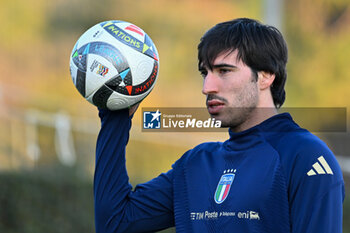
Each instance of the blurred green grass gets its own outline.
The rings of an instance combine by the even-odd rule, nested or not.
[[[0,173],[0,182],[1,186],[0,199],[0,232],[9,233],[68,233],[95,233],[94,222],[93,195],[93,188],[92,181],[77,176],[76,170],[67,168],[60,166],[56,166],[49,169],[45,168],[44,170],[12,172],[4,172]],[[171,228],[161,232],[166,233],[176,232]]]
[[[63,167],[53,167],[49,169],[33,171],[9,172],[2,172],[0,175],[1,190],[0,195],[0,232],[13,233],[42,233],[46,232],[59,233],[75,232],[94,233],[94,226],[92,188],[91,181],[79,178],[72,169],[67,169]]]

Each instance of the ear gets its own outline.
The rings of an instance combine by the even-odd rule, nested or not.
[[[262,71],[258,72],[258,82],[260,90],[264,90],[270,87],[271,87],[272,84],[275,78],[275,74],[270,73],[265,71]]]

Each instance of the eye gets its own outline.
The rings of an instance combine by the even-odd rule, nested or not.
[[[207,76],[208,72],[207,70],[203,69],[202,70],[198,70],[200,71],[200,75],[204,78]]]
[[[218,73],[222,75],[227,73],[231,71],[231,70],[225,68],[221,68],[217,71],[220,72]]]

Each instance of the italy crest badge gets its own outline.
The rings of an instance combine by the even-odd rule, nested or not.
[[[228,195],[233,181],[235,177],[235,175],[233,172],[237,171],[232,169],[228,169],[230,170],[225,170],[223,175],[221,177],[219,182],[218,183],[215,194],[214,195],[214,199],[217,204],[222,204],[220,203],[224,202]]]

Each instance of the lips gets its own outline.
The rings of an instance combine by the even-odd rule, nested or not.
[[[209,114],[214,115],[219,113],[224,106],[225,103],[222,101],[215,99],[211,99],[213,100],[208,100],[207,103],[207,107]]]

